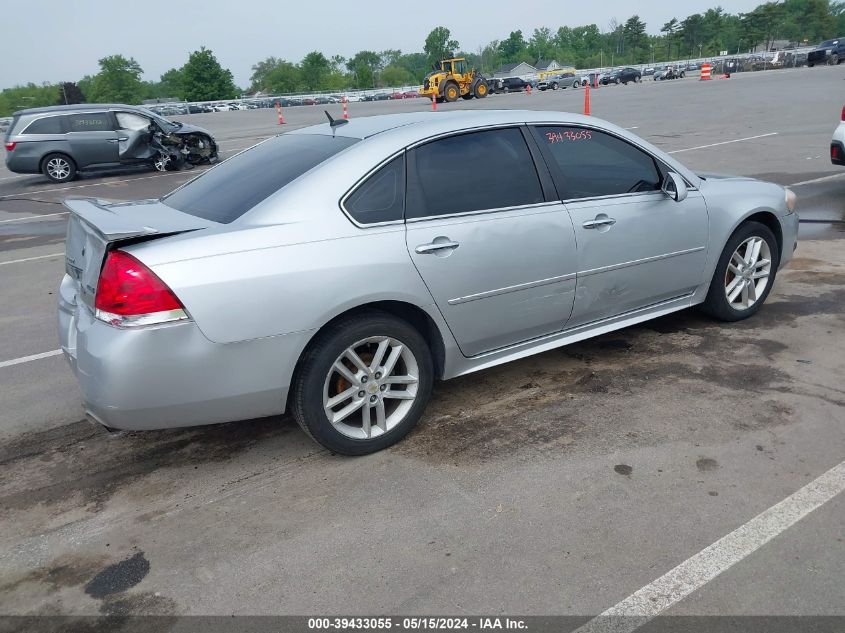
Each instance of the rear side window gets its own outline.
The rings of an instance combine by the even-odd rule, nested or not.
[[[113,131],[114,127],[111,117],[108,113],[80,113],[67,115],[66,119],[68,124],[69,132],[75,132]]]
[[[59,116],[52,116],[35,120],[28,126],[23,133],[28,134],[64,134],[63,117]]]
[[[515,127],[459,135],[431,142],[412,150],[408,165],[407,218],[418,218],[539,203],[544,201],[539,178],[529,150],[520,130]]]
[[[575,199],[659,190],[661,179],[656,163],[650,155],[625,141],[608,134],[592,129],[562,126],[543,126],[535,128],[535,133],[544,153],[557,169],[558,188],[564,199]]]
[[[219,223],[231,223],[262,201],[314,167],[358,141],[352,138],[305,134],[287,134],[270,139],[214,167],[162,199],[163,203],[182,212]]]
[[[351,216],[360,224],[368,224],[400,220],[404,219],[405,176],[404,155],[401,155],[380,168],[362,183],[344,202],[344,207]]]

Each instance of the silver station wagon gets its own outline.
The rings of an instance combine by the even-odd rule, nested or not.
[[[204,424],[279,414],[289,409],[305,431],[331,451],[362,455],[388,446],[406,435],[424,412],[435,379],[449,379],[697,305],[718,319],[732,321],[752,316],[766,300],[778,270],[793,256],[798,225],[794,193],[780,186],[747,178],[698,175],[642,139],[599,119],[558,112],[486,111],[400,114],[321,124],[274,137],[212,168],[162,199],[110,205],[96,200],[68,200],[67,272],[61,284],[58,319],[62,347],[80,382],[85,410],[105,427],[145,429]]]

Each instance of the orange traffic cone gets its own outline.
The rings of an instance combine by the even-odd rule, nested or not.
[[[347,99],[345,95],[342,97],[343,115],[343,119],[345,120],[349,120],[349,117],[347,103]]]
[[[278,125],[282,125],[286,123],[283,117],[281,105],[279,101],[276,102],[276,107],[278,118]]]
[[[531,85],[529,82],[526,86],[526,94],[529,95],[531,94]]]
[[[436,112],[437,110],[437,100],[435,96],[432,96],[432,111]]]
[[[584,115],[590,116],[590,86],[588,81],[585,87],[584,110]]]

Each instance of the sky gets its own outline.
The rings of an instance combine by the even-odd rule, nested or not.
[[[426,35],[437,25],[447,26],[465,51],[475,51],[493,39],[505,39],[511,30],[521,30],[527,40],[536,27],[549,26],[554,32],[560,25],[577,26],[594,23],[604,32],[613,18],[621,23],[636,12],[646,24],[649,33],[657,34],[665,22],[719,5],[719,0],[630,1],[568,2],[561,0],[487,0],[426,1],[376,0],[144,0],[137,2],[96,0],[33,0],[11,4],[0,16],[4,34],[0,39],[0,89],[27,82],[73,81],[98,71],[97,59],[116,53],[135,58],[144,70],[144,79],[155,80],[168,69],[184,64],[190,52],[202,46],[212,49],[221,64],[232,71],[237,85],[247,87],[253,64],[272,55],[298,63],[307,52],[317,49],[328,56],[339,54],[348,57],[360,50],[400,49],[404,52],[421,51]],[[729,13],[747,12],[763,0],[734,0],[720,5]]]

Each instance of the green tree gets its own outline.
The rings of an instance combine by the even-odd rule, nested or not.
[[[374,77],[376,72],[381,68],[381,62],[379,54],[372,51],[368,51],[364,50],[357,53],[351,59],[346,62],[346,66],[352,77],[353,85],[359,88],[371,88],[375,87]]]
[[[622,27],[622,31],[626,47],[629,53],[629,61],[636,63],[642,61],[644,58],[643,52],[647,46],[648,40],[646,32],[646,25],[637,14],[628,19]]]
[[[521,30],[511,32],[507,38],[499,43],[499,51],[505,63],[519,62],[521,57],[530,56],[527,50],[527,44],[525,41]]]
[[[255,92],[267,89],[267,76],[280,64],[287,63],[280,59],[272,56],[262,61],[258,62],[251,67],[252,73],[250,77],[250,91]]]
[[[394,65],[392,66],[388,66],[380,73],[380,82],[383,86],[392,87],[398,87],[410,84],[413,82],[413,77],[408,71],[408,70],[399,66]]]
[[[146,92],[146,88],[141,78],[143,70],[136,60],[118,54],[105,57],[99,60],[100,72],[93,77],[91,84],[91,93],[88,97],[88,101],[95,102],[109,102],[133,104],[140,103]]]
[[[459,43],[455,40],[451,39],[451,34],[448,28],[442,26],[438,26],[429,33],[425,40],[424,51],[427,56],[429,65],[433,66],[443,59],[453,57],[454,52],[459,48]]]
[[[299,88],[301,79],[300,69],[295,65],[289,62],[282,60],[277,60],[275,66],[270,70],[262,81],[262,89],[267,92],[278,94],[290,93],[294,92]]]
[[[312,51],[305,56],[300,64],[301,78],[304,87],[309,90],[319,90],[324,89],[327,79],[332,70],[332,66],[329,60],[320,52],[316,51]]]
[[[56,103],[60,105],[65,104],[77,104],[85,102],[85,97],[79,86],[74,82],[62,82],[58,88],[58,97]]]
[[[6,89],[0,92],[0,116],[8,116],[18,110],[30,108],[54,105],[59,88],[56,84],[45,83],[41,85],[29,84]]]
[[[554,38],[550,28],[545,27],[535,29],[528,43],[528,48],[529,52],[536,60],[553,58],[555,53]]]
[[[183,97],[189,101],[203,101],[234,98],[238,94],[231,71],[222,67],[211,50],[201,47],[201,49],[190,54],[188,61],[181,69],[183,80]]]

